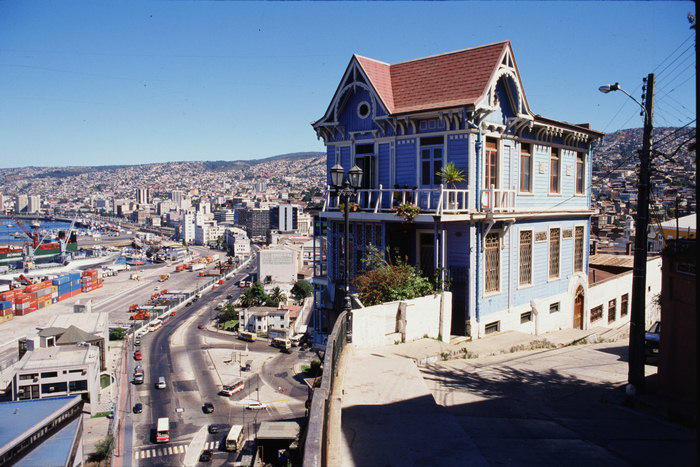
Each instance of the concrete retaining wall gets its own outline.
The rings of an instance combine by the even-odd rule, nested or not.
[[[426,296],[410,300],[390,302],[369,307],[354,310],[352,322],[353,345],[360,348],[380,347],[398,342],[410,342],[426,336],[432,338],[449,341],[451,322],[452,295],[449,291],[444,293]],[[401,313],[405,305],[405,316]]]

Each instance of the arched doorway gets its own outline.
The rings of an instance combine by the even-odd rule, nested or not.
[[[584,319],[583,320],[584,312],[584,291],[583,287],[579,286],[576,292],[575,296],[573,314],[573,328],[579,329],[583,329]]]

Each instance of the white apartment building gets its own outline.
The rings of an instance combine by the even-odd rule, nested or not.
[[[289,309],[279,309],[272,307],[251,307],[240,311],[240,327],[247,331],[259,333],[266,333],[272,329],[285,330],[289,329]]]
[[[181,239],[189,244],[193,243],[195,240],[195,229],[194,216],[191,212],[186,212],[182,217],[180,224],[180,231]]]
[[[300,272],[302,263],[301,256],[301,249],[291,245],[285,245],[274,248],[262,249],[257,256],[259,277],[261,281],[276,283],[294,283],[297,279],[297,273]]]
[[[79,395],[94,402],[98,401],[100,389],[100,374],[107,371],[109,367],[109,354],[106,348],[108,344],[108,313],[66,313],[55,316],[48,327],[40,330],[36,337],[27,341],[27,350],[15,367],[12,383],[12,400],[23,400],[62,396]],[[99,406],[95,403],[91,405],[94,412]]]
[[[41,203],[40,196],[38,195],[33,195],[28,197],[28,201],[27,212],[30,213],[37,213],[41,211]]]
[[[27,195],[18,195],[16,199],[15,208],[15,213],[21,213],[27,209],[28,205],[28,199]]]
[[[251,241],[244,230],[238,228],[228,227],[225,232],[225,239],[228,246],[229,250],[233,252],[233,255],[238,257],[250,255],[251,251]]]

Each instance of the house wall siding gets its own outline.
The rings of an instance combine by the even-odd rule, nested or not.
[[[396,153],[396,184],[400,187],[406,186],[410,188],[414,187],[416,184],[416,138],[397,140]]]

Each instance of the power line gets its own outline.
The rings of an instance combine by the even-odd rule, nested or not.
[[[664,58],[656,67],[653,71],[654,72],[659,69],[661,65],[662,66],[665,61],[675,54],[675,52],[679,50],[684,44],[690,40],[695,38],[695,34],[692,34],[686,38],[680,45],[676,47],[676,49]]]
[[[666,139],[672,136],[680,131],[684,128],[688,126],[696,121],[696,119],[693,119],[684,125],[678,128],[673,132],[660,140],[654,142],[654,144],[658,145]]]
[[[690,44],[682,53],[667,65],[664,69],[657,73],[656,74],[657,77],[661,75],[672,65],[682,57],[689,51],[694,48],[694,44]],[[691,57],[692,59],[692,54]],[[678,64],[676,67],[677,68]]]
[[[668,98],[677,104],[685,110],[689,112],[693,112],[691,110],[687,108],[687,107],[677,100],[674,97],[667,93],[662,91],[658,91],[662,93]],[[658,101],[659,98],[658,93],[656,97]]]
[[[678,73],[675,74],[670,80],[665,83],[664,87],[659,90],[662,91],[666,89],[671,86],[673,82],[683,75],[686,71],[692,67],[695,67],[695,61],[688,63],[686,67]],[[696,74],[695,73],[693,69],[693,74],[692,72],[691,76]]]

